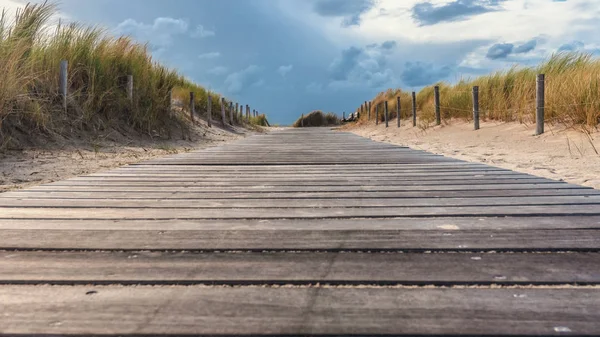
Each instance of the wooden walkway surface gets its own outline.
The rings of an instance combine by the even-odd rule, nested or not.
[[[321,129],[295,129],[250,137],[234,143],[192,153],[173,156],[10,193],[0,194],[0,335],[60,336],[263,335],[397,335],[401,336],[516,335],[600,335],[600,191],[479,164],[469,163],[392,145],[374,142],[351,134]]]

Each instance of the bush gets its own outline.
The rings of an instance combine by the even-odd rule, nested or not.
[[[324,113],[320,110],[316,110],[304,116],[299,118],[293,125],[295,127],[320,127],[340,125],[341,121],[336,114],[330,112],[328,113]]]

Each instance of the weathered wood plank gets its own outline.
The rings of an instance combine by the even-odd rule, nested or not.
[[[509,205],[507,206],[493,206],[481,207],[477,206],[445,207],[388,207],[384,208],[376,207],[346,208],[337,207],[325,208],[236,208],[220,209],[210,208],[206,209],[136,208],[72,208],[68,207],[44,208],[29,207],[25,208],[5,207],[1,209],[0,219],[116,219],[242,219],[246,218],[259,219],[283,219],[304,218],[311,219],[334,218],[375,218],[398,217],[438,217],[459,216],[463,217],[476,216],[544,216],[600,215],[600,208],[596,205],[552,205],[548,206],[522,205]]]
[[[49,229],[41,231],[34,229],[0,229],[0,250],[29,249],[48,249],[69,250],[76,249],[99,250],[227,250],[231,251],[244,250],[260,251],[269,250],[315,250],[338,251],[354,250],[367,251],[395,250],[408,251],[450,250],[455,251],[545,251],[564,250],[573,251],[582,250],[600,251],[600,233],[597,229],[527,230],[497,230],[493,229],[471,230],[458,230],[450,223],[441,230],[374,230],[369,228],[354,230],[286,230],[280,229],[266,230],[171,230],[167,228],[156,230],[96,230],[92,228],[81,230],[71,229],[59,230]]]
[[[249,253],[135,252],[6,252],[0,252],[0,284],[52,283],[57,284],[140,284],[214,283],[229,284],[280,284],[284,283],[307,284],[322,282],[334,284],[402,284],[406,285],[499,284],[600,284],[600,253],[476,253],[454,254],[436,253],[432,254],[412,253],[276,253],[263,254]]]
[[[596,335],[600,329],[600,289],[452,289],[349,288],[313,287],[285,288],[253,287],[230,288],[197,286],[171,286],[167,287],[145,286],[130,287],[110,286],[0,286],[0,316],[0,330],[5,334],[101,334],[132,335],[136,334],[255,335],[309,334],[361,335],[521,335],[550,336],[565,331],[581,336]]]
[[[236,199],[268,199],[279,198],[296,200],[309,198],[316,199],[375,199],[398,198],[464,198],[495,197],[502,198],[548,196],[595,196],[600,195],[600,191],[592,189],[567,189],[507,190],[467,190],[445,191],[400,191],[382,192],[378,191],[334,192],[321,191],[305,192],[266,192],[262,191],[234,192],[221,192],[215,193],[205,192],[171,191],[75,191],[64,190],[60,191],[27,189],[14,192],[0,193],[0,199],[5,198],[76,198],[83,199],[87,198],[97,199],[101,198],[118,199],[186,199],[217,199],[221,198]]]
[[[0,198],[0,207],[63,207],[67,205],[72,208],[82,207],[93,208],[190,208],[198,209],[209,208],[312,208],[339,207],[425,207],[451,207],[474,206],[486,207],[490,206],[533,205],[541,206],[548,205],[600,205],[600,195],[598,196],[524,197],[516,198],[432,198],[406,199],[395,198],[381,199],[283,199],[206,199],[202,201],[191,199],[172,200],[168,199],[154,199],[150,200],[138,199],[57,199],[15,198]]]
[[[309,231],[371,231],[388,230],[395,231],[410,230],[451,232],[455,230],[529,230],[536,229],[540,230],[571,229],[600,229],[600,216],[580,216],[558,217],[545,216],[543,217],[446,217],[430,218],[426,217],[416,218],[358,219],[277,219],[264,220],[260,219],[216,220],[179,220],[175,219],[161,220],[90,220],[20,219],[16,220],[4,219],[0,222],[0,229],[45,230],[119,230],[176,231],[180,230],[197,231],[206,231],[215,230],[224,232],[272,230]]]

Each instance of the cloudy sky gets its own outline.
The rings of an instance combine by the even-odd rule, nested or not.
[[[131,35],[140,41],[148,42],[155,57],[200,84],[268,114],[273,123],[288,124],[302,113],[317,109],[337,112],[350,111],[385,88],[417,89],[441,80],[453,81],[511,67],[515,64],[532,65],[560,50],[577,50],[600,54],[600,0],[268,0],[61,0],[61,16],[70,20],[101,25],[115,33]],[[0,0],[0,4],[11,7],[18,5],[21,0]]]

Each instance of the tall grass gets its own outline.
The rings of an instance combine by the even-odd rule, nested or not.
[[[535,121],[536,99],[536,74],[546,74],[545,115],[547,122],[596,127],[600,121],[600,59],[581,53],[556,53],[537,67],[516,67],[472,79],[464,79],[455,84],[439,83],[423,88],[417,95],[417,103],[418,117],[422,127],[426,127],[435,120],[434,99],[434,85],[440,86],[440,98],[441,114],[443,119],[460,118],[468,120],[472,119],[472,86],[479,86],[480,114],[483,119],[529,123]],[[402,118],[408,118],[411,112],[411,98],[408,92],[390,89],[377,95],[372,101],[372,116],[375,115],[376,106],[386,101],[391,112],[391,118],[395,118],[396,97],[401,96]],[[383,120],[383,105],[381,105],[379,119]],[[366,113],[362,113],[361,120],[368,118]]]
[[[101,130],[110,127],[127,125],[147,133],[166,133],[169,126],[170,107],[169,92],[188,106],[190,91],[195,91],[200,113],[205,109],[207,93],[205,89],[187,80],[176,72],[154,61],[145,44],[137,43],[125,36],[115,37],[100,28],[87,26],[76,23],[49,28],[56,9],[56,4],[46,2],[38,5],[28,4],[11,19],[4,11],[0,19],[0,144],[10,139],[12,132],[17,129],[29,133],[78,129],[87,130]],[[69,94],[67,112],[62,107],[59,92],[59,67],[61,60],[67,60],[69,64],[68,88]],[[134,75],[134,92],[133,103],[126,98],[125,88],[127,75]],[[220,97],[214,93],[213,111],[220,111]]]

